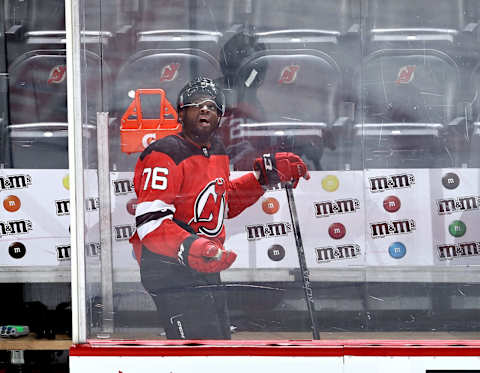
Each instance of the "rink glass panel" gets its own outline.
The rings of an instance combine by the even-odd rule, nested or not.
[[[346,1],[241,0],[153,1],[83,1],[80,6],[82,38],[82,111],[86,202],[85,213],[87,332],[88,338],[164,339],[153,302],[139,281],[139,271],[128,238],[135,232],[133,172],[139,153],[122,153],[121,119],[139,88],[162,88],[175,108],[178,92],[186,82],[199,75],[210,77],[223,87],[228,105],[219,133],[230,157],[232,177],[251,170],[253,160],[264,153],[293,151],[304,159],[312,173],[309,181],[301,180],[294,194],[321,337],[349,338],[349,332],[383,332],[384,338],[394,338],[400,332],[446,332],[428,335],[429,339],[478,329],[478,267],[480,251],[479,220],[479,179],[478,65],[480,61],[478,33],[479,2],[472,1]],[[226,221],[227,237],[225,246],[239,254],[232,268],[221,274],[228,293],[233,339],[310,339],[311,333],[287,199],[284,189],[272,189],[237,218]],[[110,187],[113,283],[101,284],[101,265],[96,130],[96,111],[108,112],[109,183]],[[141,101],[143,116],[153,118],[158,114],[159,100],[150,96]],[[113,331],[105,327],[105,295],[112,302]]]
[[[70,299],[70,240],[68,207],[69,191],[68,181],[66,64],[65,51],[65,35],[58,36],[65,29],[64,2],[49,0],[40,2],[5,1],[1,3],[0,16],[1,31],[0,40],[0,249],[0,288],[9,305],[0,311],[0,325],[12,324],[27,325],[41,337],[54,330],[59,334],[70,334],[71,328],[69,305]],[[58,312],[62,314],[53,325],[49,322],[40,321],[48,312]],[[37,31],[56,30],[44,38],[35,37]],[[44,28],[38,20],[49,23],[50,28]],[[33,307],[37,312],[26,312]]]

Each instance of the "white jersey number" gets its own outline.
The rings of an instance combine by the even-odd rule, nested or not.
[[[166,176],[169,172],[167,168],[157,167],[152,168],[145,168],[143,171],[143,175],[146,174],[145,184],[143,190],[147,190],[151,179],[151,188],[157,190],[166,190],[168,185],[168,180]]]

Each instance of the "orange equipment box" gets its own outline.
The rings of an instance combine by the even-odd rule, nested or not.
[[[133,100],[124,114],[121,119],[120,131],[121,151],[128,154],[142,151],[152,142],[158,139],[181,131],[181,126],[178,122],[178,114],[166,97],[165,91],[161,89],[137,89]],[[141,103],[142,95],[160,95],[160,105],[158,114],[158,118],[144,118]]]

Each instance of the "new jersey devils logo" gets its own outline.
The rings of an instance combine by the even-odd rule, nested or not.
[[[407,65],[409,66],[404,66],[400,68],[397,78],[396,83],[399,84],[408,84],[413,80],[416,67],[415,65]]]
[[[178,74],[178,70],[180,66],[180,63],[171,63],[171,64],[164,66],[161,73],[160,82],[167,81],[172,81],[176,78]]]
[[[280,79],[279,79],[278,83],[283,84],[289,84],[293,83],[296,79],[298,70],[300,69],[300,65],[292,65],[284,67],[280,75]]]
[[[207,236],[217,236],[222,230],[225,212],[225,201],[226,187],[224,179],[218,178],[215,180],[210,182],[199,194],[195,202],[194,209],[194,216],[189,223],[196,231]]]
[[[55,84],[59,84],[64,81],[66,74],[66,66],[64,65],[57,65],[50,71],[47,83],[50,84],[54,83]]]

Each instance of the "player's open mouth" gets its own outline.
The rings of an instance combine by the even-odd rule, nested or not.
[[[199,121],[199,122],[202,127],[204,126],[208,126],[210,125],[210,121],[208,119],[204,118],[200,118]]]

